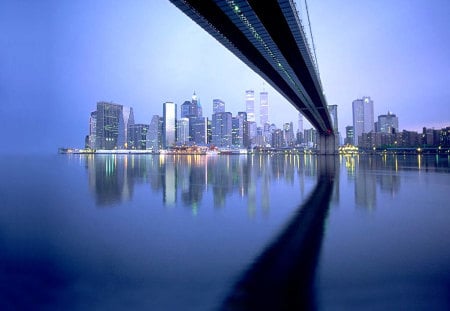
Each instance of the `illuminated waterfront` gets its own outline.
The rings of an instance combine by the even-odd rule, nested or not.
[[[308,235],[317,238],[319,257],[311,256],[312,292],[301,299],[320,309],[423,309],[446,310],[450,306],[447,298],[450,276],[450,245],[448,241],[450,217],[448,194],[450,190],[449,156],[357,155],[326,158],[335,170],[324,179],[331,181],[330,188],[321,189],[317,182],[323,174],[323,157],[308,155],[259,155],[233,156],[119,155],[74,155],[1,157],[1,201],[2,284],[1,305],[10,306],[56,308],[63,309],[122,308],[164,310],[205,310],[220,309],[233,301],[234,293],[244,281],[258,276],[259,270],[251,268],[266,257],[262,253],[286,241],[282,234],[299,213],[321,196],[330,205],[322,211],[322,226]],[[26,291],[27,299],[20,298]]]

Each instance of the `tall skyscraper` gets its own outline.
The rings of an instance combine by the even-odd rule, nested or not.
[[[152,151],[157,151],[161,149],[162,149],[162,118],[158,115],[154,115],[150,123],[149,129],[147,133],[147,139],[148,143],[147,148],[154,150]]]
[[[143,150],[147,149],[147,134],[149,129],[149,125],[145,124],[130,124],[128,127],[128,149],[132,149]]]
[[[377,124],[378,124],[377,132],[394,134],[399,132],[398,117],[395,115],[388,111],[389,112],[385,115],[379,115]]]
[[[208,125],[208,118],[206,117],[197,117],[193,118],[188,119],[190,123],[189,127],[192,131],[192,135],[191,140],[193,142],[197,145],[203,146],[207,144],[208,142],[208,133],[207,129]]]
[[[252,122],[256,122],[255,117],[254,104],[255,100],[254,91],[252,90],[247,90],[246,93],[246,107],[247,117],[247,121]]]
[[[262,92],[260,92],[260,123],[261,127],[264,127],[265,124],[269,122],[269,114],[268,110],[269,110],[268,96],[268,92],[264,91]]]
[[[298,116],[298,132],[304,133],[303,132],[303,116],[299,111]]]
[[[219,99],[213,99],[213,114],[221,112],[225,112],[225,102]]]
[[[243,123],[243,117],[242,119],[239,115],[237,116],[232,118],[232,142],[233,146],[240,148],[244,147],[243,146],[243,132],[244,128]]]
[[[133,109],[134,108],[130,107],[123,106],[123,132],[121,129],[119,142],[120,148],[128,148],[128,144],[129,140],[128,130],[129,126],[134,124],[134,116]],[[123,133],[123,138],[122,136]]]
[[[183,117],[184,118],[180,118],[177,122],[177,144],[180,145],[186,145],[188,144],[190,139],[189,134],[189,118]]]
[[[224,147],[229,148],[232,144],[232,114],[229,112],[224,112],[220,113],[217,113],[212,116],[212,143],[219,147]]]
[[[202,106],[201,108],[200,102],[195,92],[195,90],[192,96],[192,104],[194,108],[195,106],[195,112],[196,110],[195,116],[197,117],[201,117],[202,115]]]
[[[373,102],[370,97],[364,97],[361,99],[357,99],[352,102],[353,114],[354,139],[356,147],[359,143],[359,137],[364,133],[369,133],[374,131],[374,107]]]
[[[246,148],[250,146],[249,133],[249,131],[247,119],[247,113],[245,112],[238,112],[238,117],[242,119],[243,125],[243,147]]]
[[[354,145],[354,127],[352,126],[346,126],[346,136],[344,144],[347,144]]]
[[[173,146],[176,142],[176,127],[177,121],[176,108],[176,104],[172,102],[165,102],[163,105],[163,148],[168,148]]]
[[[89,134],[88,138],[89,148],[94,149],[96,149],[96,137],[97,117],[97,111],[93,111],[90,115],[89,126]]]
[[[295,137],[293,127],[293,123],[291,122],[289,123],[285,123],[283,127],[284,140],[287,146],[293,146],[295,143]]]
[[[123,106],[118,104],[111,103],[105,102],[97,102],[97,112],[96,135],[96,149],[102,149],[111,150],[115,149],[122,148],[119,144],[123,138],[124,134],[120,133],[125,130],[124,129],[123,110]]]

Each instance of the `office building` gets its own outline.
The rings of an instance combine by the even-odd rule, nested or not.
[[[232,145],[235,147],[241,148],[244,146],[243,141],[243,132],[244,128],[243,123],[243,117],[242,119],[239,115],[235,117],[232,117]]]
[[[213,114],[212,119],[212,143],[218,147],[227,148],[231,147],[232,143],[232,113],[228,112],[219,113]]]
[[[254,91],[252,90],[247,90],[246,93],[245,97],[246,105],[247,121],[251,122],[255,122],[255,113],[254,108],[255,100]]]
[[[111,150],[116,149],[123,148],[124,132],[123,107],[122,105],[112,103],[104,102],[98,102],[97,105],[96,137],[96,149],[102,149]]]
[[[192,135],[191,138],[191,142],[192,142],[197,145],[202,146],[206,145],[208,142],[208,118],[206,117],[198,117],[194,118],[190,118],[189,120],[190,124],[189,127],[191,131]]]
[[[185,145],[189,144],[190,139],[189,132],[189,118],[183,117],[177,121],[177,144],[180,145]]]
[[[264,127],[265,124],[269,122],[269,109],[268,96],[268,92],[264,91],[262,92],[260,92],[260,126],[263,127]]]
[[[248,127],[247,114],[246,112],[238,112],[238,117],[242,119],[243,125],[243,147],[246,148],[250,146],[249,129]]]
[[[221,112],[225,112],[225,102],[219,99],[213,99],[213,114]]]
[[[128,127],[128,149],[142,150],[146,150],[147,148],[147,136],[149,128],[149,125],[145,124],[130,124]]]
[[[161,149],[162,149],[162,125],[163,123],[162,118],[158,115],[154,115],[152,118],[147,134],[147,149],[152,149],[153,151],[157,151]]]
[[[163,135],[162,144],[164,149],[166,149],[174,146],[176,142],[176,127],[177,123],[176,104],[172,102],[165,102],[163,105]]]
[[[86,146],[91,149],[96,149],[96,137],[97,117],[97,111],[93,111],[92,113],[91,111],[89,122],[89,133]]]
[[[374,107],[373,102],[370,97],[364,97],[361,99],[357,99],[352,102],[353,114],[354,139],[355,145],[359,145],[358,140],[360,136],[364,133],[369,133],[374,131]]]
[[[346,126],[346,137],[344,143],[344,144],[355,145],[354,142],[354,127],[352,126]]]
[[[394,114],[388,111],[388,113],[384,115],[379,115],[378,117],[377,128],[377,132],[393,134],[395,134],[399,132],[398,117]]]
[[[121,129],[119,137],[119,144],[120,148],[122,148],[127,149],[128,147],[129,138],[128,131],[129,126],[134,124],[134,116],[133,109],[134,108],[130,107],[123,106],[122,112],[123,114],[123,130]]]

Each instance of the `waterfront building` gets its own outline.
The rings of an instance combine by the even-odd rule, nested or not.
[[[177,119],[176,108],[176,104],[172,102],[165,102],[163,105],[163,135],[162,144],[164,149],[174,146],[176,142],[176,129]]]
[[[272,137],[271,146],[274,148],[281,148],[285,147],[284,133],[283,132],[281,129],[277,129],[272,133]]]
[[[225,102],[220,99],[213,99],[213,114],[221,112],[225,112]]]
[[[124,106],[123,107],[122,111],[123,115],[123,129],[121,128],[119,137],[119,144],[120,148],[128,149],[128,145],[129,139],[128,130],[129,126],[134,124],[135,123],[134,118],[133,108]]]
[[[291,122],[289,123],[285,123],[283,127],[284,139],[287,146],[293,146],[295,143],[295,137],[293,127],[293,123]]]
[[[377,132],[394,134],[399,132],[398,117],[394,114],[388,111],[388,113],[384,115],[379,115],[378,118],[377,126],[376,130]]]
[[[123,149],[122,142],[124,134],[123,106],[118,104],[111,103],[105,102],[98,102],[97,105],[96,137],[96,149],[102,149],[111,150],[121,148]]]
[[[249,138],[250,143],[253,143],[253,141],[255,138],[257,134],[257,127],[256,122],[252,121],[247,121],[248,128]]]
[[[352,126],[346,126],[346,137],[344,143],[345,144],[355,145],[354,136],[354,127]]]
[[[92,113],[91,111],[89,122],[89,133],[86,146],[91,149],[96,149],[96,137],[97,117],[97,111],[93,111]]]
[[[299,111],[298,116],[298,128],[297,132],[299,132],[303,133],[303,116]]]
[[[208,142],[208,118],[206,117],[197,117],[193,118],[189,119],[190,124],[189,128],[192,133],[191,140],[191,141],[197,145],[203,146],[207,144]]]
[[[255,99],[254,91],[252,90],[247,90],[246,93],[245,97],[246,105],[247,121],[251,122],[255,122],[255,113],[254,109]]]
[[[130,124],[128,127],[128,149],[145,150],[147,149],[147,136],[149,129],[149,125],[145,124]]]
[[[180,145],[186,145],[188,144],[190,140],[189,131],[190,119],[186,117],[182,117],[184,118],[180,118],[177,122],[177,144]]]
[[[370,97],[364,96],[363,98],[354,100],[352,103],[353,116],[354,138],[354,144],[359,146],[359,137],[364,133],[369,133],[374,131],[374,108],[373,101]]]
[[[243,141],[243,131],[244,127],[243,124],[243,120],[241,117],[237,116],[236,117],[232,117],[232,145],[235,147],[241,148],[244,146]]]
[[[309,129],[305,129],[304,132],[304,141],[307,145],[309,147],[315,147],[317,144],[317,131],[313,128]]]
[[[228,112],[219,113],[213,114],[212,119],[212,142],[215,146],[229,148],[232,144],[232,113]]]
[[[238,117],[242,119],[243,125],[243,146],[244,148],[248,148],[250,145],[249,130],[247,117],[247,113],[245,112],[238,112]]]
[[[269,107],[268,96],[268,92],[264,91],[262,92],[260,92],[260,126],[262,127],[267,123],[269,122]]]
[[[193,107],[195,107],[196,112],[195,116],[198,117],[202,117],[202,108],[199,100],[197,94],[196,96],[195,90],[192,96],[192,103]]]
[[[163,122],[161,117],[158,115],[154,115],[152,118],[147,134],[147,148],[152,150],[155,151],[162,149],[162,126]]]

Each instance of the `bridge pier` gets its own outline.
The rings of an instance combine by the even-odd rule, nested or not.
[[[318,138],[318,154],[323,155],[333,155],[337,153],[337,142],[335,134],[329,135],[320,134]]]

